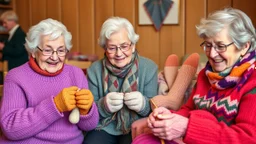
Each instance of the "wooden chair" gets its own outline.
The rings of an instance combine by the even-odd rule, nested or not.
[[[3,77],[4,79],[7,74],[8,72],[8,61],[2,61],[4,62],[0,61],[0,71],[4,72],[3,73]]]
[[[3,95],[3,85],[0,85],[0,101]]]

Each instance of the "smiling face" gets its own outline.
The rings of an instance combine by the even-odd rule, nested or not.
[[[56,52],[52,53],[54,54],[50,56],[43,55],[43,54],[39,49],[35,52],[37,53],[33,53],[32,56],[36,59],[37,63],[41,69],[46,71],[50,73],[55,73],[63,67],[65,59],[65,56],[59,57]],[[63,35],[58,38],[54,40],[50,40],[50,36],[48,35],[46,36],[42,36],[41,43],[38,47],[42,50],[51,50],[55,51],[63,49],[65,49],[65,44]]]
[[[106,55],[111,64],[116,66],[117,67],[121,68],[125,66],[131,62],[132,56],[133,51],[134,53],[135,47],[131,42],[128,37],[128,33],[127,33],[126,29],[121,29],[120,31],[113,33],[107,41],[106,46],[108,48],[113,48],[123,46],[127,46],[127,44],[130,48],[126,51],[124,52],[119,49],[121,48],[117,48],[116,52],[112,53],[109,53],[106,49]]]
[[[231,67],[236,63],[240,56],[245,54],[249,47],[249,44],[247,44],[242,48],[240,50],[234,45],[236,44],[230,44],[232,45],[228,46],[226,51],[221,53],[216,52],[216,50],[212,47],[209,52],[205,52],[210,64],[215,72],[221,72]],[[215,37],[203,39],[206,41],[204,42],[210,43],[214,46],[219,45],[226,45],[232,43],[232,42],[228,35],[228,30],[229,29],[225,28],[223,30],[218,33]]]

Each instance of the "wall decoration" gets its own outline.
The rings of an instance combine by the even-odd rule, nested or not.
[[[178,24],[179,22],[179,8],[180,0],[139,0],[139,5],[138,3],[139,9],[139,25],[154,25],[157,31],[159,31],[162,25],[165,24]]]

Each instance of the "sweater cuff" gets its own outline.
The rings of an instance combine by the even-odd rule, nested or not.
[[[139,110],[138,114],[144,117],[148,116],[151,111],[151,108],[149,100],[147,97],[143,97],[145,98],[145,104],[144,108],[140,111]]]
[[[100,115],[103,117],[108,117],[112,115],[112,113],[108,112],[105,107],[104,101],[104,97],[103,97],[100,99],[99,100],[97,103],[97,106],[99,110]]]
[[[216,123],[218,123],[217,119],[210,113],[204,110],[193,110],[195,111],[191,111],[189,119],[188,127],[184,138],[184,142],[187,143],[210,143],[216,141],[216,136],[220,135],[218,133],[218,131],[219,127],[216,127]]]
[[[54,101],[53,97],[49,97],[51,98],[46,99],[43,101],[42,102],[42,106],[44,106],[44,108],[41,107],[40,110],[41,110],[40,114],[44,119],[47,123],[51,124],[52,122],[57,120],[58,119],[65,116],[64,115],[64,114],[59,112],[54,102]],[[51,115],[55,115],[54,117]]]
[[[89,112],[85,115],[81,115],[80,117],[82,117],[84,119],[90,119],[92,117],[98,117],[99,113],[98,115],[98,110],[96,105],[95,102],[92,104],[92,106]]]

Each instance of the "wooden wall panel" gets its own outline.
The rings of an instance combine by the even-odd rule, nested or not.
[[[242,0],[244,1],[238,0],[233,0],[233,7],[241,10],[247,14],[251,19],[254,25],[255,28],[256,26],[256,10],[255,6],[256,2],[255,0]]]
[[[185,42],[185,48],[186,46],[185,52],[186,54],[190,54],[196,52],[204,52],[200,49],[202,48],[199,46],[202,41],[197,35],[195,26],[198,24],[199,24],[200,20],[202,17],[206,17],[206,0],[192,0],[194,1],[187,0],[186,3],[185,18],[186,16],[185,37],[186,41]]]
[[[46,0],[46,18],[51,18],[56,20],[61,21],[61,0]]]
[[[161,29],[161,31],[159,37],[159,60],[158,64],[160,69],[162,69],[164,67],[166,58],[171,54],[174,54],[173,49],[174,51],[175,47],[173,47],[173,39],[172,35],[173,31],[173,27],[171,26],[169,26],[163,25]]]
[[[67,29],[71,32],[72,36],[72,40],[73,46],[71,50],[72,52],[77,51],[79,51],[79,45],[78,38],[79,36],[78,31],[80,26],[78,22],[79,17],[78,10],[78,0],[72,0],[72,2],[69,0],[62,0],[61,3],[61,8],[62,6],[61,13],[61,19],[64,25],[66,25]]]
[[[137,0],[116,0],[114,2],[114,16],[124,17],[125,18],[129,20],[132,24],[134,26],[136,25],[135,16],[135,1],[137,2]]]
[[[165,62],[166,58],[171,54],[176,54],[180,58],[184,55],[185,51],[185,47],[184,43],[185,39],[184,40],[185,33],[184,28],[185,24],[184,17],[184,12],[185,5],[184,0],[181,0],[180,3],[179,20],[179,24],[175,25],[163,25],[160,32],[160,43],[159,63],[160,61],[159,65],[160,69],[163,69]]]
[[[104,21],[111,16],[118,16],[127,18],[132,23],[135,28],[136,33],[140,34],[140,38],[136,46],[140,54],[153,60],[159,65],[159,69],[163,69],[164,63],[167,56],[173,53],[178,55],[180,59],[186,54],[190,54],[194,52],[202,53],[203,51],[199,45],[202,41],[197,35],[195,26],[199,23],[201,18],[206,17],[208,13],[209,13],[227,6],[231,6],[240,9],[249,15],[255,26],[256,18],[256,10],[254,7],[256,0],[180,0],[180,20],[178,25],[164,25],[159,32],[156,31],[153,25],[138,25],[138,0],[72,0],[74,1],[66,0],[13,0],[15,5],[15,9],[20,18],[20,24],[26,32],[29,28],[29,27],[44,19],[50,17],[62,21],[73,35],[73,47],[72,52],[77,51],[83,54],[95,54],[100,58],[102,58],[104,53],[103,49],[98,46],[98,39],[101,27]]]
[[[31,21],[32,23],[30,24],[34,25],[41,21],[41,20],[46,18],[46,1],[44,0],[30,0],[31,17]]]
[[[152,60],[158,65],[160,64],[159,57],[160,53],[159,48],[160,41],[159,40],[160,35],[159,32],[157,32],[153,25],[139,25],[138,22],[138,9],[139,1],[136,1],[136,10],[135,14],[137,22],[136,26],[135,27],[136,31],[139,35],[140,37],[138,42],[136,46],[137,49],[140,55],[151,59]]]
[[[172,51],[173,53],[178,55],[181,60],[185,53],[185,21],[186,23],[185,18],[185,0],[181,0],[180,3],[180,13],[179,18],[180,16],[179,24],[175,26],[175,24],[172,28],[172,44],[171,48],[172,46]],[[162,52],[161,54],[163,54]],[[163,63],[162,61],[161,63]]]
[[[95,22],[94,13],[95,9],[94,4],[94,0],[79,0],[79,8],[78,6],[79,12],[79,17],[78,21],[79,25],[79,38],[78,36],[79,44],[79,51],[84,54],[94,54],[95,52]]]
[[[17,14],[19,17],[19,23],[24,31],[26,32],[28,31],[30,27],[32,22],[31,19],[31,14],[30,3],[29,1],[31,0],[21,0],[23,1],[18,0],[16,1],[15,2],[15,6],[16,4],[15,10]]]
[[[226,7],[230,7],[232,4],[232,0],[207,0],[207,15],[210,13],[220,9],[222,9]]]
[[[95,54],[100,58],[102,58],[104,55],[104,51],[100,46],[99,48],[98,41],[99,36],[101,28],[101,27],[104,21],[111,16],[115,15],[114,14],[114,0],[95,0],[95,32]]]
[[[139,54],[145,57],[152,59],[154,61],[159,65],[159,34],[155,29],[153,26],[147,25],[137,25],[137,32],[140,36],[137,46],[136,45],[138,52],[139,50]]]

